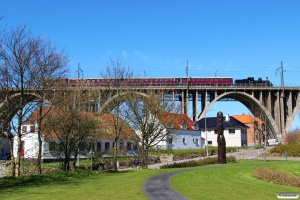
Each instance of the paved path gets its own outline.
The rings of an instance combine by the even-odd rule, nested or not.
[[[226,154],[226,156],[235,156],[237,160],[246,159],[255,159],[263,153],[263,149],[251,149],[247,150],[241,150],[237,152],[229,153]],[[182,162],[186,162],[192,160],[197,160],[207,158],[205,157],[198,157],[200,158],[195,158],[186,160],[174,161],[170,162],[160,163],[153,164],[148,166],[148,169],[160,169],[161,166],[168,164],[178,163]],[[267,150],[271,149],[271,147],[267,147]],[[211,157],[215,157],[218,155],[213,155],[215,156],[209,156]]]
[[[185,172],[195,170],[205,170],[205,168],[200,168],[202,169],[197,169],[183,170],[179,170],[179,171],[160,174],[156,176],[150,178],[146,180],[143,186],[143,189],[145,193],[150,200],[185,200],[189,198],[187,198],[181,195],[171,188],[170,183],[170,178],[174,175]],[[265,158],[260,154],[263,153],[262,149],[252,149],[250,150],[242,150],[238,152],[229,153],[225,154],[228,156],[232,155],[236,157],[237,160],[244,159],[259,159],[263,160]],[[150,169],[159,169],[161,166],[167,164],[165,163],[160,163],[156,164],[150,165],[147,167]],[[284,157],[279,157],[273,158],[267,157],[267,159],[278,160],[286,160],[286,158]],[[191,159],[187,160],[175,161],[176,162],[185,162],[191,160],[197,160],[205,158],[206,157],[203,157],[199,158]],[[287,161],[288,160],[300,160],[300,158],[296,158],[288,157]],[[219,167],[217,168],[225,167],[225,165],[223,166],[216,166],[216,168]],[[272,147],[268,147],[267,150],[271,148]],[[175,162],[168,162],[170,164]]]

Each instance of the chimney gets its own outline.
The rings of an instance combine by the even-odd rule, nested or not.
[[[229,115],[230,114],[226,114],[225,119],[225,121],[229,121],[230,120]]]

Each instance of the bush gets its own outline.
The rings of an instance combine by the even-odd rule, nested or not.
[[[217,164],[218,162],[218,157],[208,157],[206,158],[197,160],[193,160],[185,162],[180,162],[169,164],[164,165],[160,167],[161,169],[166,168],[177,168],[192,167],[208,165],[213,164]],[[236,162],[236,158],[233,156],[230,156],[226,157],[226,162],[228,163],[232,162]]]
[[[300,185],[300,177],[293,176],[289,174],[283,172],[277,171],[273,169],[267,168],[258,168],[258,169],[254,171],[253,176],[261,180],[262,180],[275,183],[276,184],[284,185],[288,186],[299,187]]]
[[[189,154],[198,154],[200,158],[200,155],[206,155],[206,151],[205,147],[204,149],[197,148],[199,149],[179,149],[173,150],[173,155],[176,156],[185,156]],[[208,147],[208,154],[210,155],[215,154],[213,155],[217,154],[218,150],[218,147]],[[232,152],[238,151],[237,150],[237,148],[233,147],[226,147],[226,151],[227,153]]]
[[[283,145],[276,146],[269,151],[272,153],[274,153],[279,154],[283,156],[285,151],[288,153],[288,156],[295,157],[299,157],[300,155],[300,143],[297,144]]]

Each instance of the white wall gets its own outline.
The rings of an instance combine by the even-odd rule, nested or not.
[[[38,143],[37,134],[33,133],[30,133],[22,135],[21,141],[24,141],[24,158],[37,158],[38,156]],[[17,155],[17,151],[18,145],[17,140],[17,136],[15,136],[13,140],[14,140],[14,157],[18,156]],[[44,144],[42,148],[42,152],[44,152],[44,147],[46,144],[45,145],[43,138],[42,140],[43,144]]]
[[[229,130],[227,129],[225,129],[223,134],[224,134],[225,139],[226,143],[226,147],[236,147],[234,146],[240,147],[242,146],[241,142],[242,138],[243,140],[247,140],[247,134],[241,133],[241,129],[235,129],[235,133],[229,133]],[[212,144],[210,145],[209,143],[209,146],[214,146],[218,146],[217,139],[217,135],[213,129],[208,129],[207,132],[207,139],[208,141],[212,141]],[[203,131],[201,132],[203,136],[201,137],[206,138],[205,133],[205,131]]]

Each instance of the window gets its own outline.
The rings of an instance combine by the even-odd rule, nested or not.
[[[138,150],[138,144],[137,141],[134,145],[134,150]]]
[[[64,145],[65,144],[61,143],[59,145],[59,151],[64,151]],[[83,144],[81,147],[84,146]]]
[[[173,138],[169,138],[168,140],[169,144],[172,144],[173,140]]]
[[[54,141],[50,141],[49,144],[49,152],[54,152],[55,151],[56,143]]]
[[[208,141],[208,145],[212,145],[212,141]]]
[[[27,131],[27,126],[22,126],[22,133],[26,133]]]
[[[30,133],[35,133],[35,126],[30,126]]]
[[[229,133],[235,133],[235,129],[229,129]]]
[[[194,138],[193,141],[195,144],[199,144],[199,140],[196,138]]]
[[[109,142],[105,142],[105,151],[111,150],[110,149],[110,143]]]
[[[127,142],[127,150],[131,150],[131,142]]]
[[[186,140],[187,139],[183,138],[183,143],[186,144]]]
[[[101,142],[97,142],[97,152],[101,152]]]
[[[90,150],[94,151],[94,142],[89,142],[88,145],[88,150]]]

